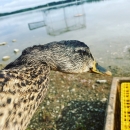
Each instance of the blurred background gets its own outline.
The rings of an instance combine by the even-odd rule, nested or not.
[[[121,69],[125,72],[129,73],[130,71],[130,35],[130,9],[129,11],[130,4],[130,0],[43,0],[38,0],[36,1],[32,0],[28,1],[22,0],[2,0],[0,7],[0,65],[5,65],[17,58],[21,54],[22,50],[27,47],[35,45],[44,44],[54,41],[67,40],[78,40],[84,42],[89,46],[91,51],[95,58],[101,65],[106,67],[110,67],[114,66]],[[5,55],[11,57],[7,60],[1,60]]]

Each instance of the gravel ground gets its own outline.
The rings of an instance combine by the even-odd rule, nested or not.
[[[123,69],[120,68],[116,66],[114,67],[109,66],[109,70],[114,74],[111,76],[107,76],[95,74],[85,73],[72,75],[74,74],[65,74],[58,72],[54,72],[52,71],[50,75],[50,83],[47,95],[35,113],[31,121],[26,130],[103,130],[105,118],[105,114],[110,88],[113,76],[115,77],[116,76],[130,76],[129,73],[124,73]],[[96,81],[100,79],[101,80],[107,80],[107,82],[105,83],[97,83]],[[0,69],[4,67],[2,64]]]
[[[50,83],[48,92],[45,99],[43,101],[34,115],[29,125],[27,130],[102,130],[104,125],[104,119],[107,101],[108,99],[112,77],[102,75],[88,74],[81,74],[75,75],[65,74],[57,72],[52,72],[50,78]],[[95,82],[99,79],[103,80],[107,80],[107,83],[101,84]]]

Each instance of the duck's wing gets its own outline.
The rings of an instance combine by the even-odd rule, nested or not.
[[[17,98],[17,96],[15,92],[16,91],[11,90],[12,87],[14,87],[15,83],[13,78],[10,76],[9,76],[7,72],[3,70],[4,71],[0,71],[0,129],[4,129],[4,128],[8,129],[8,123],[9,123],[8,119],[9,119],[12,112],[14,106],[15,98]],[[13,119],[12,120],[13,122]]]
[[[30,121],[31,118],[37,108],[45,95],[47,90],[49,73],[47,69],[44,68],[41,73],[43,74],[41,75],[36,75],[38,76],[33,78],[34,75],[30,76],[27,78],[28,75],[23,73],[20,74],[15,71],[11,73],[6,70],[4,70],[0,71],[0,130],[6,129],[7,130],[11,130],[9,129],[16,130],[21,130],[25,129]]]

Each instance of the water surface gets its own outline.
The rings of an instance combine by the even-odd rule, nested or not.
[[[63,8],[45,11],[42,9],[32,11],[8,16],[0,18],[0,42],[7,42],[6,46],[0,46],[0,64],[6,64],[12,61],[18,57],[22,53],[14,54],[13,51],[16,48],[20,49],[20,52],[25,48],[29,46],[48,43],[48,42],[64,40],[79,40],[86,43],[90,47],[91,51],[95,58],[101,65],[106,66],[117,66],[121,68],[125,71],[128,71],[130,64],[129,59],[130,61],[130,54],[126,48],[130,46],[130,9],[129,11],[130,4],[130,0],[107,0],[109,1],[104,1],[88,3],[85,3],[82,5],[75,6],[75,5]],[[29,29],[28,24],[38,22],[40,21],[44,21],[46,26],[40,27],[36,29],[32,30]],[[8,54],[11,58],[7,61],[2,61],[2,57]],[[13,39],[16,39],[16,42],[12,42]]]

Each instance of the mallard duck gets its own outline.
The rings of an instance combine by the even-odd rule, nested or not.
[[[45,96],[48,86],[49,76],[50,70],[59,71],[65,73],[76,73],[91,72],[95,73],[111,75],[111,72],[107,71],[102,67],[97,64],[92,55],[90,51],[88,46],[84,43],[79,41],[73,40],[68,41],[53,42],[43,45],[34,45],[36,46],[26,48],[22,53],[21,56],[14,61],[7,65],[4,69],[0,71],[0,130],[22,130],[26,129],[27,126],[35,111]]]

